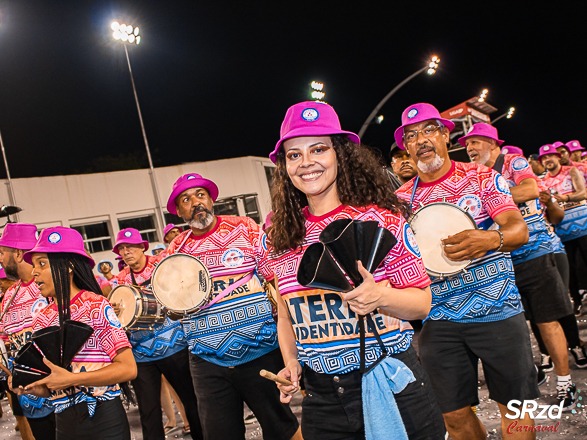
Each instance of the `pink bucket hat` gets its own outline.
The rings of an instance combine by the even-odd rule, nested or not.
[[[569,141],[565,144],[571,153],[572,152],[581,150],[582,151],[586,150],[580,143],[578,140],[572,140],[570,141]]]
[[[33,248],[37,242],[39,235],[37,231],[37,227],[33,224],[23,223],[7,223],[0,238],[0,246],[3,246],[23,250],[29,250]]]
[[[491,125],[486,123],[481,122],[473,124],[471,128],[466,135],[458,139],[459,145],[466,147],[466,140],[471,137],[476,136],[481,136],[489,138],[495,140],[500,147],[505,141],[498,138],[498,132],[496,128]]]
[[[83,238],[79,232],[71,228],[60,226],[56,226],[43,229],[38,240],[33,248],[24,254],[23,259],[30,264],[34,253],[72,253],[80,255],[86,258],[93,268],[95,264],[94,260],[90,257],[85,248]]]
[[[118,246],[122,244],[136,244],[134,245],[142,244],[145,252],[149,247],[148,241],[142,239],[140,232],[134,228],[126,228],[118,231],[116,242],[113,248],[113,252],[120,256],[118,250]]]
[[[422,122],[428,120],[438,120],[451,131],[454,129],[455,125],[452,121],[442,118],[438,110],[432,105],[428,103],[417,103],[408,107],[403,111],[401,119],[402,125],[394,131],[394,135],[395,141],[399,148],[406,149],[403,143],[403,130],[405,126]]]
[[[544,156],[552,154],[558,155],[560,158],[560,154],[554,146],[553,144],[546,144],[542,146],[541,146],[539,150],[538,159],[539,159]]]
[[[277,160],[277,155],[282,144],[286,140],[297,137],[308,136],[323,136],[341,134],[347,135],[350,141],[356,143],[360,143],[360,139],[358,135],[352,132],[342,130],[338,116],[333,107],[325,103],[314,101],[305,101],[296,104],[288,108],[280,130],[280,138],[274,149],[269,155],[270,160],[275,164]]]
[[[563,147],[568,148],[566,144],[560,141],[556,141],[551,144],[554,148],[556,148]]]
[[[163,237],[165,237],[170,231],[174,229],[178,229],[181,233],[181,228],[171,223],[170,223],[166,225],[163,231]]]
[[[503,146],[501,149],[501,153],[504,154],[515,154],[524,155],[523,150],[520,148],[515,146],[507,145],[508,146]]]
[[[188,189],[200,187],[206,189],[214,202],[217,199],[219,192],[217,185],[212,181],[204,178],[199,174],[193,173],[185,174],[179,177],[173,185],[172,190],[167,203],[167,209],[169,213],[177,215],[177,212],[175,200],[182,192]]]

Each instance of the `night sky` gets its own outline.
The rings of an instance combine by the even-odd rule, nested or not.
[[[387,1],[327,2],[138,0],[134,1],[0,0],[0,127],[11,178],[91,172],[147,166],[146,154],[123,48],[111,38],[110,23],[114,18],[141,27],[142,45],[128,48],[154,166],[161,166],[250,155],[267,157],[278,138],[281,121],[288,106],[309,98],[309,83],[314,79],[325,83],[326,101],[336,108],[344,129],[358,132],[370,112],[389,91],[422,66],[432,53],[442,58],[436,76],[419,75],[405,85],[383,107],[384,122],[367,128],[363,141],[387,154],[404,108],[415,102],[428,101],[443,111],[489,88],[488,102],[498,109],[493,118],[516,106],[514,118],[498,120],[495,125],[506,144],[522,147],[527,154],[536,152],[542,144],[577,139],[587,146],[587,79],[585,7],[581,1],[553,2],[542,10],[536,2],[399,2]],[[0,164],[0,178],[6,177],[5,167]]]

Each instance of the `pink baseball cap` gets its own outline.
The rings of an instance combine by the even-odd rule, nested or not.
[[[185,174],[179,177],[173,185],[172,190],[167,203],[167,209],[169,213],[177,215],[177,212],[175,200],[182,192],[188,189],[200,187],[206,189],[214,202],[217,199],[219,192],[217,185],[212,181],[203,177],[199,174],[193,173]]]
[[[586,150],[580,143],[578,140],[572,140],[570,141],[569,141],[565,144],[571,153],[572,152],[581,150],[582,151]]]
[[[84,244],[83,238],[79,232],[71,228],[60,226],[56,226],[43,229],[35,245],[32,249],[25,253],[23,257],[26,262],[30,264],[32,259],[32,255],[36,253],[73,253],[85,257],[94,268],[95,263],[86,250]]]
[[[499,139],[497,129],[491,125],[487,123],[480,122],[472,125],[472,126],[465,136],[458,139],[459,144],[466,147],[466,140],[471,137],[476,136],[481,136],[489,138],[495,140],[500,147],[504,142],[504,140]]]
[[[552,154],[558,155],[559,157],[561,156],[554,145],[552,144],[546,144],[542,146],[539,149],[538,159],[539,159],[544,156]]]
[[[136,244],[134,245],[142,244],[145,252],[149,247],[148,241],[142,239],[140,232],[134,228],[126,228],[118,231],[116,242],[113,248],[113,252],[120,256],[118,250],[118,246],[122,244]]]
[[[29,250],[33,248],[37,242],[39,235],[37,228],[34,224],[22,223],[7,223],[0,238],[0,246],[3,246],[23,250]]]
[[[518,147],[509,145],[508,145],[501,147],[501,153],[504,154],[515,154],[524,155],[524,154],[522,149]]]
[[[405,126],[422,122],[428,120],[436,120],[440,122],[451,131],[454,129],[455,125],[452,121],[441,117],[439,111],[432,105],[428,103],[417,103],[408,107],[403,111],[401,119],[402,125],[395,130],[394,135],[395,141],[399,148],[406,149],[403,143],[403,130]]]
[[[307,136],[323,136],[341,134],[347,135],[350,141],[356,143],[360,143],[360,139],[358,135],[352,132],[342,130],[338,116],[333,107],[325,103],[316,101],[305,101],[296,104],[289,107],[282,123],[280,131],[280,139],[276,144],[275,148],[269,155],[270,160],[275,164],[277,160],[277,155],[283,142],[291,138]]]

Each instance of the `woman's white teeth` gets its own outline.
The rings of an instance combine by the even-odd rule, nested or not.
[[[305,180],[310,180],[315,178],[321,175],[321,172],[313,172],[315,173],[305,174],[300,177]]]

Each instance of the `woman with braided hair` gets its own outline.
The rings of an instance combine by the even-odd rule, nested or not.
[[[33,327],[35,331],[52,326],[60,326],[61,344],[57,349],[61,365],[57,365],[47,359],[49,353],[45,353],[44,363],[50,368],[51,373],[44,378],[24,387],[13,389],[18,393],[27,393],[50,398],[55,409],[56,419],[56,436],[58,440],[79,438],[94,439],[130,439],[130,428],[120,396],[121,388],[119,384],[135,378],[137,370],[128,339],[109,302],[100,293],[100,288],[92,272],[94,262],[84,249],[83,238],[77,231],[64,227],[51,227],[43,230],[34,248],[25,254],[24,258],[33,265],[33,275],[42,295],[55,299],[34,318]],[[85,342],[78,341],[79,350],[74,353],[70,347],[83,329],[87,329],[89,336]],[[67,327],[75,324],[75,329],[68,333]]]

